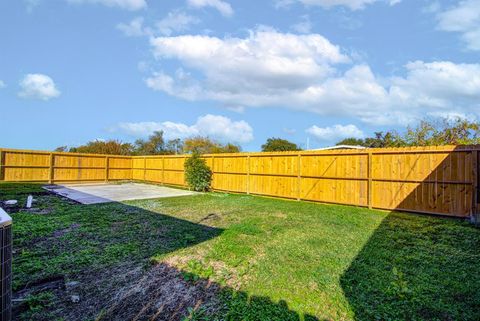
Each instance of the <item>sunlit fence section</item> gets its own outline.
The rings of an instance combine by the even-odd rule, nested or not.
[[[128,180],[132,179],[132,158],[128,156],[64,153],[2,149],[0,152],[0,180],[7,181],[40,182],[58,183],[61,182],[89,182],[113,180]]]
[[[477,212],[478,197],[479,156],[480,146],[445,146],[439,147],[399,148],[268,153],[213,154],[202,156],[214,173],[211,187],[215,190],[339,204],[344,204],[382,209],[392,209],[464,217],[468,217]],[[189,155],[121,156],[43,152],[3,149],[1,153],[0,181],[80,182],[122,180],[133,180],[172,185],[184,185],[184,162]]]

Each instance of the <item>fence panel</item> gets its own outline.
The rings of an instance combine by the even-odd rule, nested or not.
[[[98,182],[110,180],[128,180],[132,179],[132,166],[133,159],[129,156],[125,156],[90,154],[64,153],[32,151],[24,150],[0,149],[0,180],[7,181],[44,182],[54,183],[79,182]]]
[[[107,167],[108,175],[108,180],[129,180],[133,179],[133,172],[132,174],[133,166],[133,160],[131,157],[111,156],[107,156],[108,164],[108,169]]]
[[[50,157],[49,153],[35,152],[26,153],[20,152],[1,151],[1,174],[0,179],[7,181],[48,181],[50,173]]]
[[[240,192],[247,193],[247,157],[240,156],[221,155],[216,155],[206,158],[207,163],[214,173],[212,184],[212,189],[242,193]]]

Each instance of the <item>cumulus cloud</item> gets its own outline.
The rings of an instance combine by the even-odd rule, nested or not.
[[[312,26],[312,24],[309,17],[307,16],[302,16],[302,17],[301,21],[291,26],[291,28],[295,31],[299,33],[307,34],[311,32]]]
[[[27,74],[20,82],[21,91],[18,93],[19,97],[33,99],[47,100],[60,96],[60,91],[56,87],[55,83],[49,76],[42,74]]]
[[[146,0],[66,0],[70,3],[81,4],[85,3],[100,4],[110,7],[118,7],[120,8],[134,11],[135,10],[139,10],[147,7],[147,3]]]
[[[187,14],[181,11],[171,11],[162,19],[157,21],[153,27],[145,26],[144,19],[143,17],[137,17],[133,19],[128,23],[119,23],[116,28],[123,32],[127,36],[137,37],[140,36],[152,36],[161,34],[167,36],[188,30],[191,26],[200,22],[198,18]]]
[[[151,34],[151,30],[148,28],[144,27],[144,18],[142,17],[137,17],[133,19],[128,23],[121,23],[117,25],[117,29],[118,29],[123,32],[126,36],[134,37],[143,36]]]
[[[314,137],[316,140],[324,142],[330,142],[337,141],[343,139],[352,137],[359,138],[363,138],[364,134],[358,127],[352,124],[347,125],[335,125],[327,127],[319,127],[315,125],[307,129],[306,132]]]
[[[187,30],[194,24],[196,24],[201,21],[197,18],[180,11],[174,11],[169,13],[166,17],[156,23],[157,30],[162,34],[168,36],[175,32],[179,32]]]
[[[290,109],[307,111],[328,116],[349,117],[377,125],[398,124],[407,124],[431,112],[452,111],[466,114],[470,110],[480,110],[480,64],[457,64],[446,61],[425,62],[421,61],[407,63],[401,71],[401,76],[387,78],[377,76],[367,64],[357,64],[337,46],[319,34],[298,35],[278,32],[272,29],[262,28],[250,32],[246,38],[221,38],[198,35],[151,38],[152,51],[157,61],[174,60],[180,65],[173,74],[161,70],[152,74],[145,80],[148,87],[161,92],[190,101],[209,100],[218,102],[225,106],[260,107],[282,107]]]
[[[407,76],[402,78],[393,78],[390,90],[391,95],[397,103],[407,103],[412,106],[421,106],[447,110],[451,111],[454,108],[458,108],[462,106],[474,106],[479,107],[480,91],[480,64],[457,64],[447,61],[429,62],[418,61],[408,63],[405,67],[407,72]]]
[[[466,1],[461,1],[455,6],[444,11],[439,12],[437,15],[439,29],[444,31],[460,33],[462,39],[465,43],[468,49],[473,50],[480,50],[480,1],[476,0],[464,0]]]
[[[402,1],[400,0],[276,0],[276,7],[287,7],[292,4],[299,2],[305,5],[310,6],[320,6],[324,8],[329,8],[337,6],[341,6],[346,7],[352,10],[357,10],[364,9],[368,5],[378,2],[386,3],[390,5],[394,5]]]
[[[228,17],[233,15],[234,11],[229,3],[221,0],[188,0],[188,4],[193,7],[196,8],[210,7],[214,8],[219,11],[222,15]]]
[[[259,106],[278,99],[278,95],[291,94],[291,89],[302,90],[312,83],[332,75],[331,63],[344,63],[349,61],[348,57],[341,52],[339,48],[320,35],[304,35],[284,34],[271,30],[258,30],[252,32],[248,38],[230,38],[224,39],[199,35],[189,35],[173,37],[158,37],[151,40],[153,53],[157,60],[175,59],[187,67],[203,73],[206,79],[202,83],[191,76],[189,72],[181,68],[173,76],[160,72],[147,79],[147,85],[154,89],[164,91],[172,95],[192,100],[205,98],[222,101],[228,105]]]
[[[253,129],[246,121],[234,121],[229,118],[223,116],[207,114],[198,118],[195,124],[191,125],[167,121],[163,122],[148,122],[126,123],[120,123],[117,128],[135,137],[146,137],[154,131],[163,130],[167,139],[184,138],[195,136],[206,136],[224,142],[245,143],[253,140]]]

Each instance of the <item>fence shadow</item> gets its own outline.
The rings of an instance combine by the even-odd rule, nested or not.
[[[315,317],[307,314],[302,315],[295,311],[290,309],[285,301],[273,302],[270,298],[262,296],[252,296],[248,294],[194,275],[195,281],[192,281],[192,275],[165,263],[161,263],[151,268],[138,282],[122,289],[109,308],[104,311],[96,320],[100,321],[147,320],[165,321],[194,320],[211,320],[215,317],[221,320],[230,320],[259,321],[267,320],[276,321],[320,321]]]
[[[115,297],[117,289],[136,279],[150,266],[150,258],[156,256],[160,257],[169,253],[193,246],[219,236],[224,229],[209,226],[207,222],[193,222],[131,205],[115,202],[91,205],[79,204],[46,192],[40,192],[37,187],[34,208],[28,210],[22,209],[20,216],[13,214],[14,219],[21,228],[14,229],[14,253],[13,260],[14,290],[13,297],[16,303],[14,307],[14,320],[20,319],[20,315],[28,310],[28,298],[45,292],[54,293],[56,298],[51,306],[45,306],[47,312],[57,314],[67,320],[83,320],[92,318],[103,308],[106,302]],[[42,312],[29,317],[28,320],[52,320],[52,315]],[[73,305],[70,300],[70,295],[79,295],[81,301]],[[25,193],[20,195],[20,203],[24,204],[24,200],[31,192],[26,188]],[[69,289],[67,284],[72,280],[79,284],[73,289]],[[33,224],[39,224],[45,231],[39,231]]]
[[[392,181],[374,180],[374,193],[379,195],[374,200],[381,205],[374,204],[374,207],[385,208],[401,211],[409,211],[445,215],[466,218],[472,217],[477,206],[478,198],[478,167],[478,146],[458,146],[451,150],[436,151],[428,148],[424,154],[419,151],[414,154],[398,154],[390,161],[389,168],[385,173]]]
[[[391,212],[384,220],[372,235],[366,244],[341,277],[340,282],[345,295],[355,314],[355,321],[380,320],[480,320],[480,262],[478,254],[480,242],[480,232],[474,227],[459,221],[452,225],[451,219],[441,220],[426,216]]]
[[[301,314],[289,308],[285,301],[273,302],[269,297],[253,296],[225,285],[213,282],[194,274],[186,274],[171,264],[163,263],[152,263],[149,259],[199,244],[219,236],[224,230],[207,225],[210,214],[196,222],[181,219],[127,204],[114,202],[90,205],[79,204],[66,199],[59,199],[55,194],[46,194],[58,204],[47,204],[49,200],[42,200],[42,192],[37,192],[37,205],[53,206],[52,212],[34,211],[29,214],[37,222],[52,219],[66,220],[65,217],[48,217],[55,214],[56,206],[64,207],[68,201],[70,219],[74,224],[53,231],[50,235],[39,238],[21,238],[15,245],[15,254],[27,249],[30,254],[25,260],[16,254],[14,258],[13,272],[24,283],[15,290],[14,297],[18,301],[14,308],[14,320],[50,320],[60,318],[71,321],[90,320],[159,320],[180,321],[193,314],[192,320],[204,320],[205,315],[216,314],[223,320],[241,320],[304,321],[319,321],[315,316]],[[48,292],[53,294],[54,298],[32,314],[25,299],[30,295],[41,295]],[[34,260],[39,267],[26,275],[23,264],[29,266]],[[70,302],[73,294],[82,299],[75,303]],[[92,250],[92,244],[98,244],[99,250]],[[89,255],[70,255],[84,251]],[[65,260],[60,259],[65,255],[70,257]],[[27,189],[24,197],[31,193]],[[73,280],[75,284],[69,285]]]

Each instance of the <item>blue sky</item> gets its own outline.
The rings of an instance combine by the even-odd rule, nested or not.
[[[476,120],[480,114],[480,0],[449,1],[405,0],[272,0],[265,1],[207,0],[157,1],[149,0],[0,0],[0,146],[10,148],[51,149],[63,145],[75,146],[93,139],[118,139],[129,142],[162,128],[168,138],[206,135],[221,141],[237,142],[247,151],[258,150],[268,137],[283,137],[306,147],[307,138],[312,148],[330,145],[345,137],[365,137],[378,130],[401,129],[425,117],[465,117]]]

